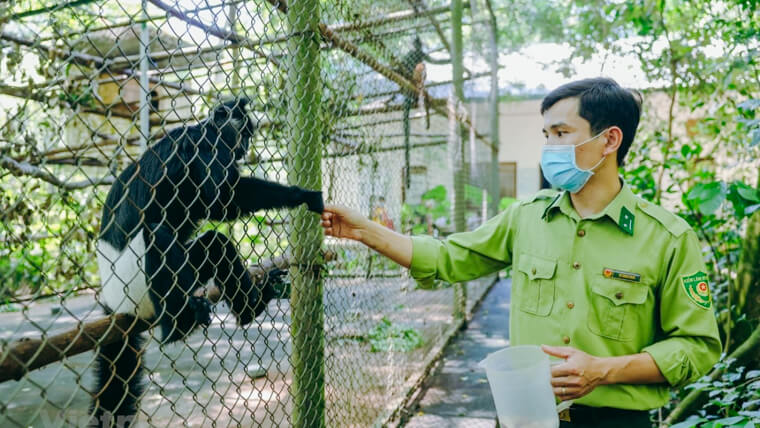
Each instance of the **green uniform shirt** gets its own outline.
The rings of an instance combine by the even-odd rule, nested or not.
[[[695,380],[708,371],[720,357],[721,347],[717,324],[711,304],[706,272],[697,236],[683,219],[634,195],[626,184],[601,214],[582,220],[572,206],[568,192],[542,190],[530,200],[515,203],[474,231],[453,234],[443,241],[423,236],[413,237],[412,275],[422,287],[431,287],[436,279],[452,282],[468,281],[511,265],[513,281],[509,331],[511,345],[538,344],[574,347],[595,356],[616,356],[648,352],[670,385],[680,386]],[[601,386],[575,402],[583,405],[643,410],[663,406],[669,400],[668,385],[636,385],[619,384]]]

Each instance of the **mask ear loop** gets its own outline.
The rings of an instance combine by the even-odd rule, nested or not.
[[[589,172],[594,175],[595,171],[594,170],[606,159],[607,155],[604,155],[595,165],[588,169],[582,169],[578,167],[574,159],[575,166],[580,170],[585,172]],[[595,136],[573,147],[578,147],[583,145],[589,142],[594,140],[600,136],[605,132],[611,128],[606,128]]]

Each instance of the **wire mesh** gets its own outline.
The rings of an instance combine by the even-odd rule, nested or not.
[[[0,206],[0,317],[3,327],[0,331],[0,426],[88,426],[104,398],[96,385],[97,352],[86,352],[118,342],[125,330],[145,330],[146,344],[129,342],[114,352],[117,359],[132,352],[145,364],[143,374],[102,363],[113,382],[137,381],[145,384],[127,397],[136,403],[135,417],[117,421],[143,426],[369,426],[397,421],[410,394],[455,328],[455,288],[442,283],[436,290],[420,290],[403,269],[356,242],[321,238],[317,218],[303,206],[232,214],[238,206],[266,205],[261,192],[226,198],[210,174],[221,148],[214,146],[205,174],[192,173],[204,138],[187,130],[207,123],[243,129],[235,116],[216,123],[220,103],[247,98],[246,113],[256,128],[247,151],[238,159],[226,159],[225,172],[237,165],[241,175],[323,191],[324,201],[353,207],[371,219],[401,232],[443,237],[455,231],[452,199],[456,181],[465,180],[465,202],[457,204],[470,230],[484,221],[491,156],[488,116],[472,117],[472,109],[452,96],[450,5],[444,1],[278,1],[140,0],[50,2],[25,0],[0,5]],[[163,243],[156,260],[168,270],[167,294],[188,275],[193,279],[182,293],[182,311],[202,300],[213,302],[209,323],[173,343],[163,343],[161,328],[149,328],[134,317],[105,316],[103,307],[135,307],[151,293],[125,294],[116,306],[102,290],[118,259],[104,254],[102,223],[118,215],[108,201],[109,191],[137,180],[146,182],[146,207],[124,190],[117,206],[135,207],[128,232],[149,238],[131,255],[144,257]],[[258,288],[275,287],[263,311],[247,326],[238,326],[239,314],[224,288],[233,270],[232,252],[238,254]],[[137,172],[127,183],[123,172],[142,159],[156,155],[162,137],[169,142],[180,172],[177,181],[149,183],[150,171]],[[494,278],[470,282],[465,306],[470,312]],[[470,28],[482,21],[483,9],[476,0],[467,4],[465,40],[473,39]],[[476,92],[474,82],[489,76],[465,57],[466,92]],[[151,285],[149,262],[136,263],[138,276]],[[119,278],[121,291],[132,290],[136,277]],[[176,329],[182,321],[158,295]],[[208,206],[199,204],[209,184],[214,195]],[[147,219],[151,202],[159,205],[157,219]],[[209,281],[198,281],[207,267],[215,272]],[[166,175],[167,159],[154,165]],[[207,219],[218,204],[222,214]]]

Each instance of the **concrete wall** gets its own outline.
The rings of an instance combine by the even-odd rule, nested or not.
[[[530,196],[540,188],[540,173],[539,169],[541,150],[544,140],[541,130],[543,126],[543,119],[540,113],[540,99],[532,100],[508,102],[501,102],[500,109],[499,137],[500,141],[499,162],[515,162],[517,167],[516,188],[516,197],[525,199]],[[483,119],[477,121],[477,127],[479,132],[485,135],[489,135],[488,112],[488,101],[475,101],[471,103],[471,108],[475,109],[475,116]]]

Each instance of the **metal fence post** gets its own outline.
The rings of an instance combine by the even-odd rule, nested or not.
[[[299,262],[290,269],[292,285],[291,300],[291,330],[293,347],[291,358],[293,373],[291,392],[294,402],[290,425],[297,428],[317,428],[325,426],[324,361],[323,283],[319,269],[321,265],[319,253],[322,237],[319,217],[302,206],[292,212],[292,223],[289,229],[290,250],[294,259]],[[287,119],[288,153],[287,157],[288,179],[291,184],[314,189],[321,189],[322,130],[320,125],[319,112],[321,104],[320,33],[318,26],[320,13],[318,0],[299,0],[291,3],[287,15],[290,34],[295,35],[288,42],[289,63],[287,71],[288,112]]]
[[[500,146],[499,133],[499,94],[498,71],[499,67],[498,58],[499,54],[498,45],[498,29],[494,12],[490,0],[485,0],[489,15],[489,23],[490,31],[489,44],[491,49],[489,60],[491,76],[491,84],[489,98],[489,115],[490,135],[492,143],[491,174],[491,193],[492,197],[488,215],[493,216],[497,214],[500,200],[499,165],[499,150]]]
[[[451,4],[452,50],[452,67],[455,98],[455,112],[459,115],[459,108],[462,104],[464,99],[463,80],[463,50],[462,25],[463,4],[462,0],[453,0]],[[461,123],[457,123],[457,147],[460,155],[453,166],[454,174],[454,189],[453,218],[456,232],[463,232],[466,227],[465,213],[466,209],[465,190],[465,182],[467,178],[466,165],[465,145],[466,137],[465,130]],[[461,319],[465,317],[466,312],[467,292],[465,283],[456,283],[454,287],[454,319]]]

